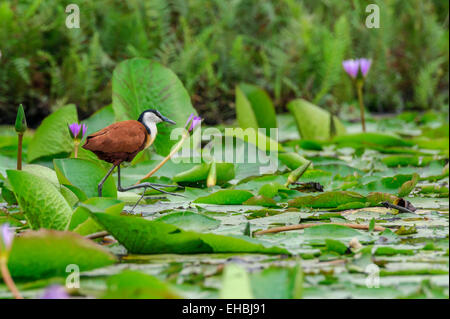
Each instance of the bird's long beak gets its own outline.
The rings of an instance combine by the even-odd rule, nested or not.
[[[166,117],[161,115],[161,119],[166,122],[174,125],[177,123],[175,121],[171,120],[170,119]]]

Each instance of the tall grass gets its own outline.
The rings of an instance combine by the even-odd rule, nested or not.
[[[127,0],[68,1],[52,0],[3,0],[0,4],[0,100],[1,122],[12,122],[19,102],[24,104],[31,124],[53,110],[69,102],[77,104],[83,117],[111,101],[111,77],[114,66],[125,58],[144,57],[155,59],[174,70],[180,77],[191,95],[195,106],[211,123],[233,117],[234,86],[241,81],[254,83],[268,90],[280,110],[284,109],[286,101],[294,97],[302,97],[328,108],[342,109],[354,96],[351,86],[341,67],[342,59],[362,56],[372,58],[373,62],[365,88],[366,105],[373,111],[390,112],[412,109],[427,110],[448,107],[449,62],[448,1],[431,0],[337,1],[253,0],[153,0],[149,1]],[[81,13],[81,29],[67,29],[65,25],[65,6],[70,3],[78,3]],[[380,29],[365,28],[366,6],[370,3],[378,4],[381,12]]]

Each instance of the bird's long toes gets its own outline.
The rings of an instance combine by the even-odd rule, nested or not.
[[[178,185],[171,185],[161,184],[153,183],[149,183],[150,185],[158,187],[167,188],[171,187],[182,188],[184,189],[184,186]]]
[[[175,196],[184,197],[186,198],[187,197],[181,194],[175,193],[173,193],[167,192],[167,194]]]

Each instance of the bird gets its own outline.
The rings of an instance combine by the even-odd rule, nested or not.
[[[98,185],[98,195],[102,198],[102,188],[106,180],[117,166],[118,180],[118,191],[122,192],[134,189],[145,188],[142,196],[138,201],[133,208],[134,209],[143,197],[146,189],[151,188],[167,194],[178,195],[178,194],[167,192],[158,187],[179,187],[176,185],[167,185],[151,183],[143,183],[127,187],[121,187],[120,166],[123,162],[131,162],[138,153],[152,145],[156,138],[157,134],[157,124],[163,122],[175,125],[175,122],[164,116],[158,110],[152,109],[147,109],[140,114],[138,120],[127,120],[114,123],[88,136],[82,147],[94,153],[99,159],[113,164],[113,165]]]

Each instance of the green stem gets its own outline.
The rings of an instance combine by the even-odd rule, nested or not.
[[[18,133],[18,145],[17,162],[17,170],[21,170],[22,168],[22,155],[23,139],[23,135],[22,133]]]
[[[6,285],[13,295],[15,299],[23,299],[12,278],[10,274],[9,270],[7,266],[7,258],[1,257],[0,258],[0,265],[2,277]]]
[[[180,140],[168,155],[153,169],[146,175],[142,178],[134,185],[136,185],[140,183],[145,179],[150,177],[166,163],[174,154],[178,152],[178,151],[181,147],[186,139],[190,136],[189,133],[185,133]]]
[[[357,81],[356,85],[359,104],[360,108],[361,120],[362,128],[363,132],[366,132],[365,120],[364,111],[365,111],[363,99],[363,81]]]
[[[74,158],[77,158],[78,156],[78,154],[79,142],[74,142]]]

